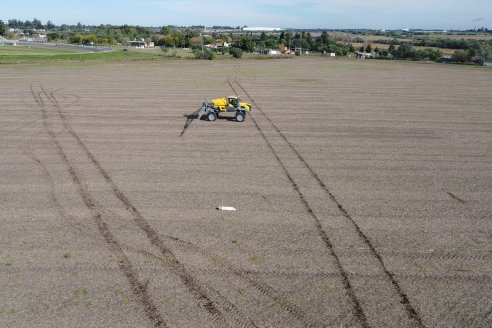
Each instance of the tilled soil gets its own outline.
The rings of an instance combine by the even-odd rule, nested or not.
[[[0,273],[0,326],[13,327],[492,327],[492,244],[491,240],[492,188],[492,71],[484,68],[419,63],[366,61],[305,57],[280,60],[169,61],[161,62],[4,65],[0,67]],[[206,98],[238,95],[254,107],[243,124],[225,115],[215,122],[197,121],[194,114]],[[218,211],[218,206],[235,206],[235,212]]]

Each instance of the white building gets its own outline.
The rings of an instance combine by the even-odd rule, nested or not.
[[[246,27],[242,29],[243,31],[252,32],[269,32],[282,31],[286,29],[275,27]]]

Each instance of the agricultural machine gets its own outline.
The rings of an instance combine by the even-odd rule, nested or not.
[[[240,102],[239,96],[231,96],[224,98],[219,98],[210,100],[208,99],[203,103],[198,113],[198,121],[203,115],[210,121],[214,121],[218,118],[221,113],[234,113],[236,121],[240,122],[244,122],[246,118],[246,113],[251,110],[251,104]]]

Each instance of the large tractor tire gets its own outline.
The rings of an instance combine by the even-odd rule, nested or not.
[[[211,112],[207,114],[207,119],[210,121],[215,121],[217,118],[216,114],[213,112]]]
[[[244,122],[246,118],[246,114],[242,112],[238,112],[235,117],[237,122]]]

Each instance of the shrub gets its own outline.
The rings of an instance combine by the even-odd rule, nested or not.
[[[203,59],[203,51],[201,49],[195,48],[193,51],[193,52],[195,59]]]
[[[470,59],[470,54],[468,51],[462,50],[456,50],[452,56],[452,61],[456,63],[467,63]]]
[[[195,48],[193,51],[193,53],[195,57],[195,59],[202,59],[211,60],[215,59],[216,54],[212,51],[208,49],[204,49],[203,52],[201,49]]]
[[[243,54],[243,53],[242,49],[238,48],[231,48],[229,51],[230,54],[235,58],[241,58]]]
[[[215,59],[216,55],[214,52],[208,49],[205,49],[203,52],[203,59],[210,60],[211,60]]]

